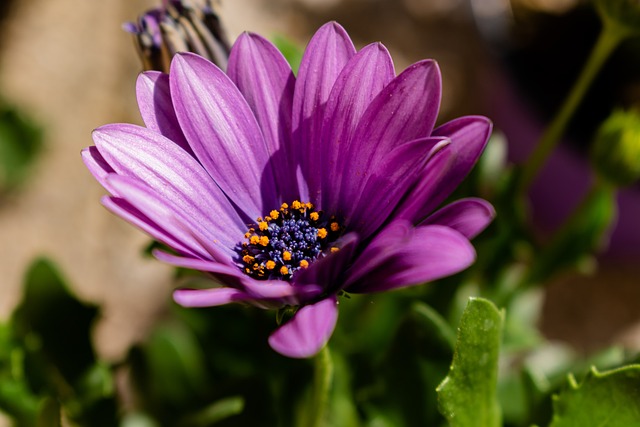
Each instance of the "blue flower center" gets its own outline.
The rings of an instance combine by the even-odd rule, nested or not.
[[[303,203],[296,200],[290,204],[284,203],[279,210],[272,210],[265,218],[257,218],[257,222],[251,225],[244,237],[246,241],[239,246],[239,250],[244,272],[257,279],[290,279],[295,272],[308,267],[312,262],[330,252],[339,250],[333,244],[342,233],[343,227],[334,216],[327,216],[321,211],[316,211],[311,203]]]

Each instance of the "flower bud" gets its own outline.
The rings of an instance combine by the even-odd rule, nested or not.
[[[156,70],[168,73],[172,57],[178,52],[193,52],[208,59],[223,69],[226,68],[230,47],[217,12],[219,4],[217,0],[163,0],[163,6],[148,11],[139,18],[137,23],[129,22],[124,25],[124,29],[134,35],[134,39],[137,49],[145,70]]]
[[[634,110],[624,111],[620,110],[614,112],[598,129],[592,149],[592,162],[599,175],[608,182],[617,186],[627,186],[640,179],[640,112]]]
[[[640,0],[596,0],[596,6],[604,22],[609,24],[613,24],[617,26],[627,33],[636,34],[640,34]]]

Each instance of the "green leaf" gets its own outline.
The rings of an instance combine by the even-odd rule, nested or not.
[[[26,176],[30,167],[40,150],[42,139],[42,131],[18,110],[0,100],[0,193],[15,188]]]
[[[568,379],[569,386],[559,394],[554,397],[554,415],[550,427],[640,427],[640,365],[630,365],[622,368],[600,373],[594,366],[579,385],[576,380],[571,374]]]
[[[300,65],[304,51],[301,47],[290,40],[283,36],[277,35],[273,37],[273,43],[281,52],[287,61],[290,65],[294,73],[297,74],[298,69]]]
[[[73,384],[95,363],[96,359],[91,339],[92,324],[98,313],[97,307],[79,301],[71,292],[69,287],[51,261],[44,259],[39,259],[32,263],[25,276],[22,301],[14,313],[12,321],[16,336],[26,342],[31,352],[45,358],[49,364],[57,370],[54,376],[60,376],[69,384]],[[32,378],[31,381],[47,381],[45,378]]]
[[[235,415],[242,413],[245,403],[243,398],[239,396],[232,396],[215,402],[198,412],[187,417],[184,421],[180,423],[180,427],[207,427]]]
[[[170,321],[158,325],[145,344],[133,352],[132,366],[135,371],[134,377],[137,386],[143,394],[143,399],[147,400],[149,404],[159,406],[155,408],[163,413],[163,418],[167,416],[164,411],[174,413],[176,409],[188,404],[198,398],[202,396],[207,384],[208,374],[205,365],[205,356],[192,330],[177,322]]]
[[[503,313],[496,308],[494,304],[487,300],[478,298],[471,298],[461,318],[453,361],[448,375],[437,388],[440,410],[452,427],[498,427],[501,423],[501,415],[496,395],[498,364],[503,318]]]

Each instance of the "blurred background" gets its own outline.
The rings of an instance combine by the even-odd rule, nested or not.
[[[110,122],[141,123],[135,100],[135,79],[141,67],[130,35],[120,27],[159,2],[151,0],[111,0],[107,2],[80,0],[0,0],[0,100],[20,112],[28,127],[41,130],[41,146],[23,179],[0,195],[0,318],[5,319],[19,300],[22,275],[33,257],[44,254],[57,262],[81,299],[103,305],[101,321],[97,324],[97,351],[111,361],[121,357],[131,343],[143,337],[152,320],[166,311],[172,288],[171,268],[141,255],[150,239],[106,211],[98,202],[105,191],[94,181],[80,160],[80,149],[91,144],[91,129]],[[347,29],[358,48],[375,41],[383,41],[393,56],[397,73],[421,58],[435,58],[443,73],[444,95],[439,122],[467,114],[487,114],[509,142],[509,160],[523,161],[580,69],[600,27],[592,7],[580,0],[227,0],[222,2],[221,15],[231,41],[245,29],[272,38],[280,34],[303,47],[316,29],[327,20],[337,20]],[[603,251],[597,272],[587,262],[586,273],[566,273],[548,286],[541,327],[549,338],[567,341],[581,352],[589,352],[615,342],[640,350],[640,262],[640,192],[634,187],[620,194],[619,222],[608,249]],[[531,207],[541,239],[562,222],[591,182],[585,153],[594,129],[615,106],[636,107],[640,97],[640,63],[637,44],[625,43],[608,63],[570,129],[565,142],[547,166],[531,191]]]

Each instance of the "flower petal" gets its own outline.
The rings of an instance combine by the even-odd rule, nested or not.
[[[143,182],[174,210],[189,220],[189,224],[194,224],[194,230],[198,230],[206,238],[214,238],[227,248],[231,248],[238,242],[245,231],[244,221],[239,217],[225,196],[198,162],[186,152],[164,137],[150,130],[133,125],[120,124],[103,126],[93,132],[94,141],[100,153],[112,168],[120,175],[131,177]]]
[[[178,53],[171,63],[170,79],[171,95],[178,120],[185,135],[197,157],[217,184],[224,192],[249,218],[254,219],[277,205],[277,194],[267,148],[255,117],[234,83],[216,66],[202,57],[188,53]]]
[[[275,46],[265,39],[255,34],[243,33],[236,41],[231,51],[227,74],[243,95],[254,114],[263,133],[282,199],[281,201],[299,199],[295,177],[295,163],[292,157],[291,126],[291,116],[295,83],[295,77],[285,58]]]
[[[402,198],[407,193],[435,149],[448,145],[449,141],[440,137],[419,139],[405,143],[395,148],[378,164],[372,165],[364,189],[351,201],[343,201],[342,205],[351,206],[351,210],[345,210],[344,214],[350,228],[355,230],[365,239],[374,232],[387,220]]]
[[[430,225],[413,228],[409,223],[401,221],[390,225],[374,238],[358,259],[350,272],[350,276],[344,288],[346,292],[363,293],[382,291],[415,285],[454,274],[470,266],[475,261],[475,251],[469,241],[460,233],[448,227],[437,225]]]
[[[456,154],[450,144],[433,155],[419,175],[410,191],[406,194],[396,210],[392,215],[396,219],[400,219],[407,220],[414,224],[418,223],[434,210],[434,200],[440,200],[439,189],[446,184],[443,183],[449,175],[449,170],[454,167]]]
[[[183,245],[189,249],[188,253],[195,253],[200,258],[207,258],[207,252],[191,234],[186,230],[193,226],[198,227],[190,218],[184,216],[180,210],[167,201],[162,199],[159,195],[143,183],[135,178],[121,176],[116,174],[110,174],[108,178],[109,185],[112,186],[123,199],[155,224],[162,224],[162,228],[170,235]],[[233,252],[227,249],[227,258],[231,256]],[[209,232],[208,230],[204,230],[196,229],[200,232]]]
[[[302,171],[308,185],[311,197],[315,202],[315,197],[320,188],[320,178],[323,172],[323,166],[318,161],[322,148],[321,139],[325,105],[338,76],[349,60],[355,53],[355,48],[344,28],[335,22],[329,22],[321,27],[309,42],[301,62],[295,88],[292,113],[293,121],[292,125],[294,142],[297,151],[296,155],[300,163]]]
[[[173,292],[173,298],[176,303],[182,306],[190,308],[197,307],[207,307],[223,305],[234,302],[241,302],[249,297],[243,292],[234,288],[224,287],[204,289],[179,289]]]
[[[486,228],[495,216],[495,211],[492,205],[484,200],[476,198],[467,198],[458,200],[440,209],[426,219],[421,225],[432,224],[447,226],[456,230],[469,239],[473,238]]]
[[[148,71],[139,74],[136,84],[136,93],[139,110],[146,127],[163,135],[174,142],[194,157],[194,154],[185,137],[181,129],[176,116],[171,98],[169,82],[169,75],[155,71]]]
[[[104,159],[95,146],[92,146],[82,149],[81,156],[84,163],[94,177],[107,191],[113,195],[116,195],[111,187],[109,188],[106,178],[108,175],[115,172],[111,167]]]
[[[349,146],[358,123],[370,103],[395,76],[393,62],[386,48],[380,43],[374,43],[365,47],[349,60],[339,76],[328,99],[324,119],[322,145],[318,161],[324,170],[322,184],[320,205],[324,210],[334,212],[337,208],[337,203],[342,177],[338,175],[343,169],[343,162],[347,159],[343,154]]]
[[[449,138],[452,142],[451,147],[455,152],[455,162],[451,169],[447,172],[447,178],[438,189],[437,194],[430,204],[432,210],[436,207],[449,196],[454,189],[461,183],[471,170],[481,155],[487,143],[492,131],[492,123],[488,118],[480,116],[464,116],[446,123],[439,127],[433,131],[433,136],[440,136]]]
[[[371,165],[386,156],[398,144],[430,136],[439,108],[441,96],[441,80],[439,68],[434,61],[426,60],[412,65],[390,82],[371,103],[359,123],[349,149],[343,154],[348,161],[344,161],[342,176],[345,181],[341,186],[340,203],[351,200],[361,192]]]
[[[323,291],[317,284],[305,287],[294,287],[288,282],[280,280],[262,280],[258,281],[244,274],[237,266],[199,259],[176,256],[156,249],[153,254],[158,260],[181,267],[211,273],[226,285],[242,291],[244,295],[235,297],[264,308],[277,308],[287,305],[298,305],[309,299],[316,297]]]
[[[338,315],[337,301],[335,296],[331,296],[312,305],[301,307],[291,320],[280,327],[269,338],[269,344],[276,351],[283,355],[293,358],[307,358],[315,355],[324,347],[332,334],[336,324]]]
[[[313,262],[307,269],[300,270],[293,276],[293,285],[297,288],[306,288],[310,286],[317,286],[322,290],[326,292],[337,291],[341,285],[341,276],[351,262],[359,240],[356,233],[348,233],[335,243],[335,247],[339,248],[339,250]]]
[[[179,240],[168,231],[146,216],[124,199],[116,197],[109,197],[107,196],[102,199],[102,203],[109,211],[142,230],[156,240],[173,248],[181,253],[195,256],[198,251],[193,249],[186,243]]]

